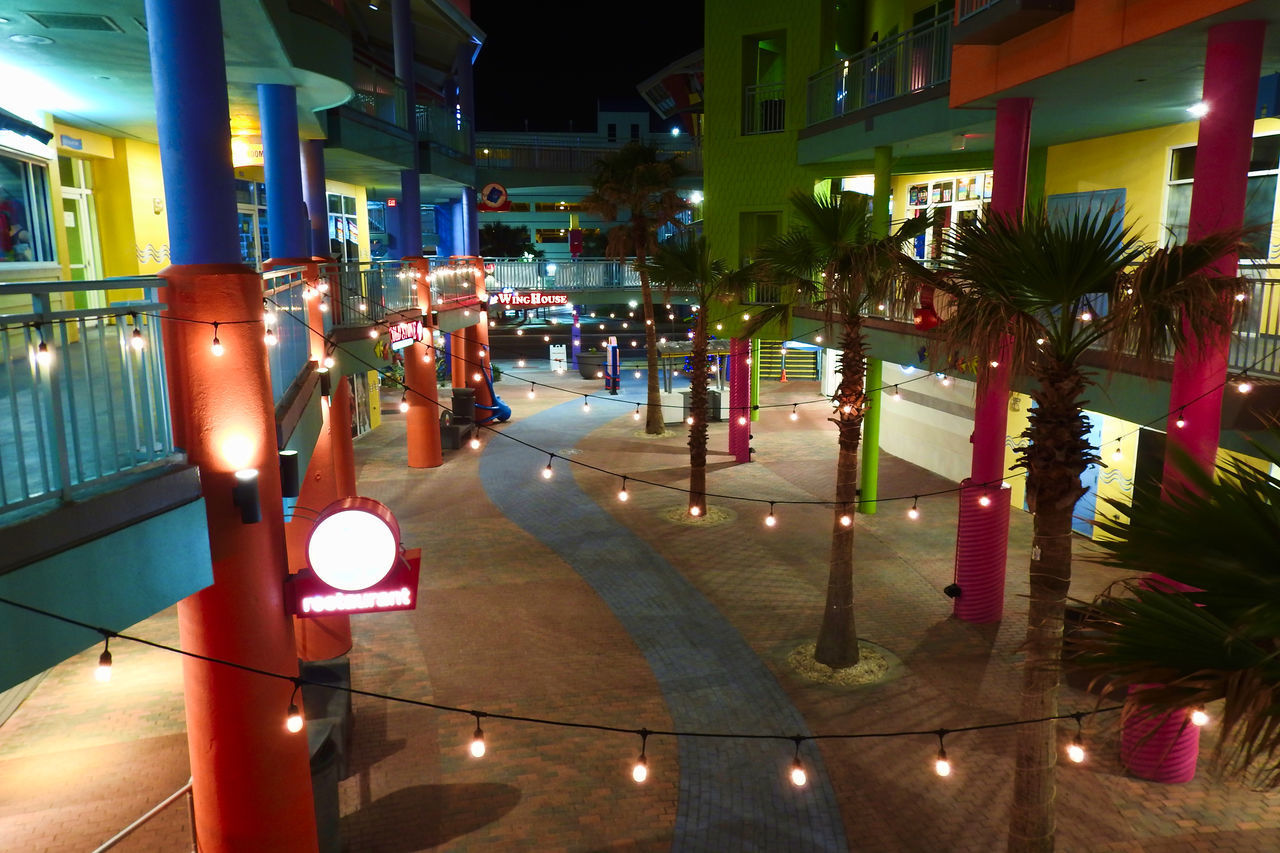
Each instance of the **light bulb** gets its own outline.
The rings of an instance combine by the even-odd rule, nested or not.
[[[549,462],[542,472],[542,477],[547,480],[551,479],[554,473],[550,462]]]
[[[402,413],[407,413],[410,408],[409,402],[407,399],[407,393],[402,395],[401,400],[399,404],[399,411]]]
[[[536,396],[536,391],[535,387],[531,385],[527,395],[529,399],[534,399]]]
[[[823,341],[823,336],[819,335],[815,337],[815,342],[818,343],[822,343]]]
[[[695,423],[695,418],[692,416],[688,416],[686,419],[686,424],[691,426]]]
[[[1247,394],[1252,390],[1253,386],[1248,380],[1243,380],[1237,384],[1236,389],[1240,394]]]
[[[746,416],[742,416],[740,415],[737,420],[739,426],[744,426],[747,424],[747,420]]]
[[[264,342],[266,346],[271,347],[276,346],[278,341],[276,336],[272,328],[268,327],[264,335]]]
[[[743,321],[749,321],[751,315],[748,313],[744,313],[742,317]]]
[[[52,354],[45,341],[41,340],[37,347],[36,356],[36,360],[39,365],[46,367],[50,365],[52,361]]]
[[[314,289],[309,286],[305,287],[302,295],[304,300],[305,301],[309,301],[314,298],[315,294]]]
[[[145,339],[139,329],[135,328],[132,333],[131,340],[131,345],[135,350],[140,351],[144,349],[146,345]]]
[[[948,777],[952,771],[952,766],[947,757],[944,749],[940,749],[937,757],[935,761],[935,771],[939,777]]]
[[[516,331],[516,335],[519,336],[523,336],[525,330],[521,329],[517,329]]]
[[[998,368],[999,366],[999,362],[995,360],[990,361],[990,366],[993,368]]]
[[[370,328],[368,335],[369,334],[370,339],[377,339],[379,336],[379,332],[377,328]]]
[[[843,527],[848,527],[852,525],[852,517],[847,513],[840,515],[839,522]]]
[[[918,500],[914,500],[912,506],[907,513],[909,519],[914,520],[918,520],[920,513],[918,509]]]
[[[589,400],[584,397],[583,408],[583,412],[587,414],[590,410],[590,405]]]
[[[777,522],[771,505],[770,511],[764,522],[766,526],[771,527],[775,527]]]
[[[990,497],[984,493],[979,499],[978,502],[981,506],[986,507],[990,506],[992,502]]]
[[[851,404],[847,404],[842,407],[842,412],[845,414],[851,414],[853,410],[853,406]]]
[[[641,372],[639,371],[635,371],[634,376],[634,378],[639,379],[641,378]]]
[[[893,401],[901,401],[901,395],[898,386],[894,385],[894,391],[892,397]]]
[[[473,381],[479,382],[483,380],[483,374],[477,372],[472,374]]]
[[[603,378],[604,376],[604,372],[602,371],[597,371],[596,374],[596,378]]]
[[[1077,735],[1073,742],[1068,745],[1066,749],[1067,756],[1071,762],[1078,764],[1085,760],[1086,754],[1081,737]]]
[[[479,449],[481,443],[479,438],[473,436],[470,441],[470,445],[471,449]]]
[[[285,725],[287,730],[291,733],[296,733],[301,731],[303,727],[303,718],[299,708],[296,704],[291,702],[289,706]]]
[[[1236,294],[1234,298],[1236,302],[1244,302],[1247,297],[1245,293],[1241,292]]]
[[[524,368],[526,365],[525,359],[521,359],[517,361],[517,366],[520,368]]]
[[[331,289],[328,283],[324,281],[320,281],[317,286],[317,290],[321,293],[326,293]]]
[[[807,774],[798,758],[792,764],[790,770],[790,780],[793,785],[798,788],[803,787],[807,784]]]
[[[335,366],[335,358],[331,355],[326,355],[323,360],[323,366],[330,369]]]
[[[323,313],[329,310],[328,300],[324,299],[321,299],[318,310]]]
[[[1190,716],[1190,720],[1192,724],[1198,727],[1203,727],[1210,721],[1210,717],[1202,705],[1192,710]]]
[[[549,342],[550,340],[550,336],[548,335],[544,335],[543,338],[544,342]]]
[[[1080,319],[1083,322],[1090,322],[1092,319],[1092,315],[1090,311],[1081,312]]]
[[[641,755],[633,766],[632,771],[632,778],[637,783],[644,783],[647,779],[648,774],[647,759],[644,755]]]
[[[484,756],[486,752],[486,745],[483,733],[479,725],[477,725],[470,746],[470,754],[476,758],[480,758]]]
[[[1113,452],[1111,456],[1112,460],[1118,462],[1122,460],[1123,456],[1122,450],[1118,441],[1117,445]]]
[[[1184,417],[1180,414],[1175,422],[1175,426],[1180,429],[1185,427],[1186,421]]]
[[[638,421],[641,419],[640,409],[638,407],[633,414],[633,420]]]
[[[367,312],[368,307],[366,302],[362,301],[357,304],[357,308],[359,312],[363,313]]]
[[[793,405],[793,410],[789,416],[791,421],[798,421],[799,417],[798,412]]]
[[[112,656],[108,650],[104,650],[100,655],[98,664],[95,670],[95,679],[101,683],[106,683],[110,681],[112,673]]]
[[[624,483],[619,491],[617,497],[620,502],[627,502],[629,498],[629,494]]]
[[[220,357],[224,355],[225,349],[219,338],[215,334],[211,346],[211,352],[216,357]]]
[[[701,509],[698,505],[693,505],[689,507],[689,514],[694,517],[699,517],[701,514]]]

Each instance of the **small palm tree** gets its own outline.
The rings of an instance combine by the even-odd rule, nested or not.
[[[964,224],[949,238],[945,256],[952,278],[937,284],[953,298],[954,314],[940,329],[955,359],[976,355],[980,377],[990,368],[989,355],[1007,349],[1011,372],[1029,374],[1036,382],[1025,445],[1015,466],[1026,471],[1027,499],[1034,516],[1025,668],[1019,717],[1038,720],[1057,714],[1065,598],[1070,583],[1072,511],[1085,490],[1079,480],[1086,467],[1101,460],[1088,440],[1090,428],[1082,409],[1084,393],[1092,381],[1082,362],[1088,349],[1108,341],[1116,353],[1126,352],[1138,367],[1149,369],[1183,342],[1179,315],[1190,317],[1192,327],[1204,332],[1229,322],[1229,301],[1222,296],[1234,286],[1199,275],[1208,264],[1238,247],[1239,234],[1219,234],[1193,243],[1150,251],[1128,229],[1114,225],[1110,209],[1078,212],[1065,221],[1051,220],[1042,209],[1019,218],[989,213],[982,224]],[[1052,851],[1055,747],[1053,722],[1019,726],[1009,850]]]
[[[646,352],[648,372],[646,433],[658,435],[664,432],[658,377],[657,335],[650,284],[644,264],[657,245],[657,230],[664,225],[676,222],[679,214],[688,209],[688,204],[676,191],[674,182],[686,172],[678,157],[661,160],[655,147],[632,141],[615,153],[596,162],[590,193],[581,200],[582,207],[608,221],[618,221],[619,214],[625,209],[628,219],[609,229],[605,256],[623,261],[634,256],[639,270],[646,328]]]
[[[840,323],[840,383],[832,401],[839,445],[835,476],[835,503],[827,596],[814,659],[831,667],[848,667],[860,661],[853,606],[853,558],[854,528],[847,515],[857,506],[858,454],[862,423],[869,402],[865,386],[866,342],[862,328],[863,314],[890,299],[914,299],[914,290],[927,274],[902,248],[929,226],[926,216],[905,221],[897,231],[886,237],[874,236],[871,197],[850,192],[817,197],[798,191],[790,198],[800,226],[763,246],[753,271],[758,276],[784,285],[790,299],[755,313],[748,330],[755,331],[777,320],[785,325],[795,305],[812,305],[823,310],[827,324]]]
[[[1162,500],[1142,501],[1142,516],[1134,516],[1129,505],[1108,502],[1124,518],[1098,523],[1111,538],[1100,542],[1109,565],[1137,572],[1156,573],[1186,586],[1186,590],[1140,580],[1122,582],[1094,602],[1083,630],[1071,644],[1074,661],[1106,682],[1105,690],[1123,696],[1128,687],[1142,685],[1142,705],[1159,713],[1181,713],[1223,699],[1221,730],[1213,761],[1224,774],[1270,790],[1280,787],[1280,589],[1280,568],[1274,556],[1280,551],[1280,479],[1238,461],[1219,467],[1217,478],[1185,460],[1180,467],[1185,485]],[[1254,453],[1273,465],[1280,465],[1280,452],[1257,444]]]
[[[689,511],[691,515],[706,517],[706,496],[707,404],[708,369],[708,316],[716,305],[727,305],[735,301],[744,289],[744,279],[740,273],[730,273],[723,259],[713,258],[705,237],[683,235],[679,239],[669,241],[658,247],[651,260],[640,269],[658,283],[672,289],[692,290],[697,300],[692,341],[690,391],[690,409],[693,421],[689,428],[690,468]]]

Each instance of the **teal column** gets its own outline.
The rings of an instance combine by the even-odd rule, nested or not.
[[[881,405],[882,363],[879,359],[867,358],[864,382],[866,405],[863,417],[862,438],[860,453],[860,494],[862,502],[858,508],[861,513],[873,514],[877,511],[880,425]],[[880,237],[889,235],[891,218],[890,197],[892,146],[877,146],[874,150],[874,180],[872,222],[872,235]]]
[[[751,404],[751,422],[759,421],[759,373],[760,351],[760,340],[754,337],[751,342],[750,400]]]

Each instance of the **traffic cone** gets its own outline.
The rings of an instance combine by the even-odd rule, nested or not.
[[[785,365],[780,370],[779,382],[784,383],[788,382],[786,374]]]

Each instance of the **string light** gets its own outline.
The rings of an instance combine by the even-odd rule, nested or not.
[[[402,397],[399,403],[399,411],[402,413],[408,413],[410,406],[407,396],[407,392],[402,393]]]
[[[322,362],[323,366],[328,369],[332,369],[335,365],[335,360],[332,354],[326,354]]]
[[[634,374],[634,378],[639,379],[641,378],[641,372],[639,371],[635,371]]]
[[[632,778],[637,783],[643,783],[647,780],[648,772],[646,752],[647,740],[649,733],[648,729],[641,729],[639,733],[642,740],[640,753],[632,769]]]
[[[797,736],[793,739],[795,743],[795,753],[790,767],[789,776],[791,782],[795,787],[800,788],[804,787],[807,783],[807,775],[800,758],[799,754],[802,738]]]
[[[633,420],[638,422],[641,418],[641,413],[638,405],[633,414]]]
[[[104,634],[104,650],[100,655],[94,675],[96,680],[100,683],[106,683],[110,681],[112,674],[112,658],[109,648],[110,634]]]
[[[998,368],[999,366],[999,362],[993,359],[990,363],[991,368]]]
[[[628,501],[629,497],[626,485],[627,481],[627,477],[622,477],[622,483],[617,496],[619,501],[624,503]]]
[[[273,347],[277,345],[278,341],[277,337],[273,329],[269,326],[265,329],[264,340],[265,345],[269,347]]]
[[[213,322],[213,337],[211,345],[211,352],[216,357],[220,357],[224,355],[225,349],[219,338],[218,333],[219,322]]]
[[[366,313],[368,307],[366,302],[360,301],[357,306],[358,311],[361,313]]]
[[[1190,715],[1190,722],[1197,727],[1203,727],[1210,722],[1210,718],[1204,706],[1200,705],[1193,709]]]
[[[52,361],[52,354],[42,336],[36,349],[36,360],[38,364],[44,367],[48,367]]]
[[[1184,415],[1184,410],[1181,406],[1178,411],[1178,415],[1175,421],[1175,426],[1180,429],[1185,427],[1186,423]]]
[[[945,751],[944,740],[947,730],[943,729],[939,729],[936,733],[939,740],[939,748],[935,762],[935,771],[938,776],[943,777],[947,777],[951,775],[953,769]]]
[[[542,472],[542,477],[547,480],[550,480],[553,476],[553,472],[552,463],[555,457],[554,454],[549,454],[547,463]]]
[[[583,414],[590,412],[590,404],[588,395],[583,395]]]
[[[1111,455],[1112,461],[1118,462],[1123,459],[1121,440],[1117,438],[1116,442],[1116,446]]]
[[[1079,319],[1083,322],[1089,322],[1092,320],[1092,316],[1091,312],[1087,311],[1082,312]]]
[[[376,327],[371,327],[368,333],[370,339],[376,339],[381,335]]]
[[[744,415],[740,415],[737,420],[738,426],[745,426],[747,423],[747,417]]]
[[[130,314],[134,327],[131,337],[131,345],[135,351],[142,351],[146,345],[146,341],[138,326],[137,316],[134,312]]]
[[[689,512],[690,516],[695,517],[701,517],[701,508],[696,504],[692,504],[689,508]]]
[[[470,440],[470,448],[474,450],[479,449],[481,445],[481,442],[478,436],[473,436]]]
[[[478,382],[483,381],[483,373],[477,372],[472,374],[473,381]]]
[[[1074,716],[1077,727],[1075,734],[1071,742],[1066,748],[1066,754],[1070,761],[1077,764],[1084,762],[1086,755],[1084,744],[1082,729],[1083,713],[1076,713]]]
[[[298,692],[301,686],[301,680],[294,679],[294,689],[290,699],[290,703],[288,707],[285,725],[287,731],[291,733],[297,733],[301,731],[304,723],[303,716],[296,702]]]
[[[521,359],[517,361],[517,366],[520,368],[524,368],[526,365],[526,361],[523,359]]]
[[[329,305],[327,299],[321,298],[318,309],[320,312],[324,313],[329,311]]]
[[[535,384],[531,382],[529,390],[527,394],[529,399],[534,399],[536,396],[536,388]]]
[[[1236,389],[1240,394],[1249,394],[1253,388],[1252,384],[1248,379],[1247,372],[1241,374],[1240,380],[1236,385]]]
[[[469,750],[471,755],[476,758],[484,757],[486,753],[486,744],[480,722],[481,717],[484,716],[482,712],[472,711],[476,721],[476,725],[470,745]]]
[[[316,289],[321,293],[326,293],[331,289],[327,281],[322,280],[317,284]]]
[[[839,522],[842,526],[847,527],[851,526],[853,522],[852,516],[848,513],[847,504],[839,518]]]
[[[793,404],[793,410],[789,416],[791,421],[798,421],[799,417],[797,409],[798,404]]]
[[[985,492],[979,497],[978,502],[982,507],[988,507],[991,505],[992,501],[989,495]]]
[[[913,496],[913,503],[907,514],[909,519],[916,520],[919,518],[920,514],[918,507],[918,496]]]
[[[900,391],[898,385],[894,385],[894,391],[893,389],[892,399],[895,401],[901,401],[901,396]]]
[[[695,419],[693,415],[689,415],[685,420],[687,425],[691,426],[695,424]]]
[[[770,506],[769,512],[764,522],[767,527],[775,527],[777,522],[774,512],[774,503],[770,501],[769,508]]]

